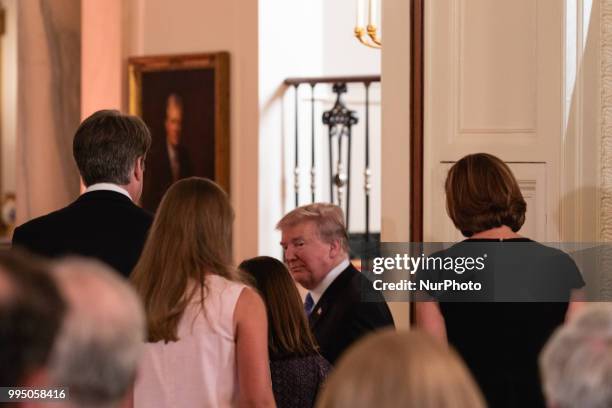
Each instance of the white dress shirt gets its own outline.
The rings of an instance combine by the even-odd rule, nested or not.
[[[173,181],[177,181],[180,176],[180,164],[178,156],[177,148],[173,145],[167,142],[167,148]]]
[[[128,192],[123,188],[115,184],[111,183],[94,183],[86,188],[85,193],[96,191],[113,191],[124,195],[131,200],[132,199]]]

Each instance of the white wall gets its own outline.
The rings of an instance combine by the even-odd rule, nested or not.
[[[320,0],[305,2],[297,0],[260,0],[259,78],[260,94],[260,134],[259,253],[280,256],[279,242],[280,236],[273,228],[284,213],[294,208],[294,178],[295,90],[282,85],[283,80],[289,77],[372,75],[380,74],[380,51],[369,49],[359,44],[352,34],[355,22],[355,2],[351,0],[324,1]],[[344,101],[356,111],[360,122],[353,128],[351,204],[351,231],[364,231],[363,177],[365,106],[363,84],[350,85]],[[328,139],[327,130],[321,123],[321,114],[332,107],[335,98],[330,85],[318,85],[315,89],[315,141],[317,177],[315,201],[329,201]],[[311,153],[311,86],[301,84],[298,93],[300,125],[299,131],[300,205],[311,201],[310,179]],[[373,84],[370,91],[371,109],[371,159],[370,166],[372,170],[371,231],[378,231],[380,227],[380,85]]]
[[[260,114],[259,131],[259,253],[280,257],[280,235],[275,230],[275,224],[285,212],[289,210],[286,204],[287,198],[294,193],[287,189],[287,182],[292,183],[293,156],[289,153],[293,148],[293,128],[294,124],[293,107],[293,89],[287,89],[282,82],[289,77],[314,76],[322,75],[323,65],[321,50],[323,42],[323,23],[322,18],[323,0],[312,0],[308,2],[297,0],[259,0],[259,110]],[[310,115],[302,115],[301,129],[310,129]],[[300,94],[307,90],[303,86]],[[304,144],[308,140],[303,138]]]
[[[122,0],[106,0],[102,2],[95,0],[81,0],[81,26],[82,30],[81,49],[81,118],[84,119],[96,111],[102,109],[116,109],[121,110],[123,106],[123,93],[127,85],[123,80],[126,66],[124,61],[128,54],[122,46],[124,31],[124,24],[120,24],[124,12]]]
[[[381,51],[367,47],[359,43],[353,34],[356,21],[356,0],[329,0],[324,2],[323,15],[323,40],[322,47],[323,51],[322,58],[324,75],[329,76],[360,75],[379,75],[381,67]]]

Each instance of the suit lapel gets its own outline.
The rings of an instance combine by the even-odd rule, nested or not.
[[[325,291],[322,296],[314,307],[309,317],[309,322],[311,329],[314,329],[323,316],[327,314],[333,306],[334,299],[336,299],[337,295],[348,283],[352,276],[353,266],[350,264],[330,285]]]

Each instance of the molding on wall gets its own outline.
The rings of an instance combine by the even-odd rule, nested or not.
[[[612,0],[602,0],[601,5],[601,146],[600,169],[601,184],[600,185],[600,239],[608,242],[612,241]]]
[[[600,29],[601,39],[600,59],[601,99],[601,118],[600,171],[599,200],[599,220],[600,240],[606,242],[612,241],[612,0],[601,0],[601,25]],[[604,298],[608,298],[612,293],[612,278],[608,272],[612,264],[612,260],[604,250],[602,256],[598,259],[599,281],[597,286]]]

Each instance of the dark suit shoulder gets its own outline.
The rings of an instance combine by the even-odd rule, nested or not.
[[[333,364],[342,353],[354,342],[368,333],[383,327],[394,326],[393,318],[387,305],[380,293],[374,293],[375,299],[370,298],[372,288],[370,280],[350,264],[345,270],[341,272],[325,291],[309,317],[309,322],[321,349],[322,355]]]
[[[392,316],[385,299],[381,292],[374,289],[371,281],[364,274],[353,268],[354,273],[351,281],[352,291],[355,295],[355,300],[356,306],[353,310],[356,321],[366,321],[368,327],[377,327],[394,326],[394,322]]]
[[[324,293],[315,309],[319,307],[329,310],[331,305],[334,311],[331,314],[339,318],[359,323],[357,324],[365,323],[365,326],[372,328],[394,325],[393,319],[387,304],[381,293],[373,289],[371,283],[368,278],[350,264],[332,283]]]
[[[88,220],[82,219],[84,216],[93,215],[107,218],[116,214],[127,215],[133,223],[140,224],[148,228],[152,222],[153,216],[148,212],[137,206],[128,198],[119,193],[108,191],[95,191],[97,192],[86,193],[82,195],[68,206],[28,221],[16,228],[13,240],[26,236],[30,233],[37,232],[41,229],[48,231],[53,228],[65,227],[75,221],[88,221],[95,223],[100,218],[96,218]],[[55,232],[60,233],[57,229]]]
[[[72,254],[97,258],[107,263],[119,271],[125,276],[129,275],[139,256],[152,222],[152,215],[137,206],[125,195],[111,191],[95,191],[84,194],[68,206],[41,217],[36,218],[16,228],[13,238],[13,245],[23,247],[37,254],[49,257],[58,257]]]
[[[117,214],[123,215],[128,213],[133,221],[138,221],[151,224],[153,218],[152,214],[133,203],[131,199],[122,194],[110,191],[98,191],[84,194],[69,206],[59,211],[59,216],[63,212],[72,216],[80,212],[89,212],[96,213],[100,215],[107,215],[111,216]]]
[[[381,293],[373,289],[372,283],[364,274],[358,271],[351,263],[332,283],[325,292],[323,296],[332,299],[341,299],[345,302],[360,303],[364,301],[369,302],[385,302],[384,298]]]
[[[68,207],[64,207],[64,208],[57,210],[45,215],[34,218],[15,228],[12,241],[13,245],[22,244],[27,241],[31,234],[37,234],[39,230],[43,229],[45,230],[61,221]]]

